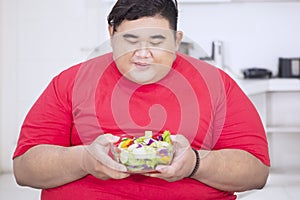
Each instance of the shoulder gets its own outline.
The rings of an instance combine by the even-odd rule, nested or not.
[[[218,78],[222,78],[223,74],[221,73],[223,73],[220,69],[205,61],[186,55],[185,54],[177,53],[177,55],[176,59],[174,63],[175,68],[179,69],[180,70],[184,70],[193,71],[200,75],[204,78],[208,78],[209,80]]]
[[[77,78],[82,77],[78,75],[78,74],[82,73],[88,71],[86,72],[92,73],[91,69],[98,68],[109,65],[113,63],[113,60],[112,53],[108,53],[88,60],[77,64],[70,67],[62,71],[52,79],[57,84],[67,86],[73,86]]]
[[[220,87],[221,85],[227,89],[235,85],[236,85],[234,79],[223,70],[207,62],[184,54],[178,53],[176,59],[174,63],[174,69],[180,71],[180,73],[184,73],[189,74],[189,79],[196,77],[196,78],[201,77],[201,79],[203,79],[206,84],[209,84]]]
[[[222,97],[223,100],[232,98],[238,96],[244,95],[243,92],[233,77],[225,71],[213,65],[202,60],[191,57],[187,55],[181,54],[177,54],[176,62],[175,60],[174,65],[175,65],[174,69],[177,69],[182,74],[189,80],[197,83],[197,87],[201,88],[206,87],[209,91],[211,96],[218,98]],[[201,80],[199,83],[199,78]]]

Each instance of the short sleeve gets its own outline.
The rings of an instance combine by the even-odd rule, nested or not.
[[[226,106],[226,112],[225,117],[224,124],[222,124],[221,133],[215,146],[214,149],[225,149],[223,148],[231,149],[241,149],[246,151],[252,154],[262,161],[265,164],[269,166],[270,165],[270,161],[268,148],[268,144],[265,131],[262,122],[258,113],[256,109],[250,100],[234,80],[231,79],[227,74],[223,73],[223,79],[226,96],[224,100],[224,106]]]
[[[53,144],[63,146],[70,146],[70,135],[72,123],[72,107],[71,103],[72,91],[72,87],[74,83],[73,78],[75,76],[76,70],[74,68],[70,68],[52,79],[52,80],[35,103],[33,105],[27,115],[21,127],[20,133],[16,149],[14,153],[13,158],[21,155],[29,149],[34,146],[41,144]]]

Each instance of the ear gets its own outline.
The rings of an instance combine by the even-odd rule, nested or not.
[[[176,49],[178,52],[179,47],[183,37],[183,32],[181,31],[177,31],[176,34],[176,42],[175,40],[176,44]]]
[[[108,27],[108,31],[111,39],[112,35],[113,37],[114,30],[113,26],[109,25]]]
[[[113,49],[112,41],[113,33],[114,33],[113,28],[113,27],[114,26],[108,25],[108,29],[110,40],[110,45]]]

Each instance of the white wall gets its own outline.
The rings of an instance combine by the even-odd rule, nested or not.
[[[183,31],[186,36],[194,41],[198,44],[211,56],[211,45],[212,41],[217,40],[223,41],[224,47],[224,63],[238,74],[240,73],[241,69],[252,67],[261,67],[271,69],[276,76],[278,69],[278,57],[300,57],[300,28],[299,24],[300,14],[300,1],[296,2],[287,2],[283,1],[279,2],[247,2],[213,3],[188,3],[178,0],[179,4],[179,29]],[[112,5],[112,0],[104,0],[104,10],[109,10]],[[106,30],[102,33],[107,36]],[[186,2],[196,2],[187,0]]]
[[[0,29],[1,34],[0,35],[0,72],[1,70],[0,79],[0,159],[0,170],[5,169],[11,168],[12,163],[11,159],[13,148],[12,144],[15,138],[18,129],[17,125],[17,121],[15,117],[16,111],[16,92],[17,94],[16,85],[16,31],[15,26],[11,26],[11,24],[16,24],[15,9],[16,4],[11,0],[1,0],[0,11],[1,28]]]
[[[112,1],[104,0],[102,6],[100,0],[68,0],[63,1],[55,0],[26,0],[22,1],[14,0],[0,0],[0,114],[0,169],[11,170],[12,163],[11,158],[18,134],[20,124],[30,106],[55,73],[80,60],[85,52],[80,52],[80,48],[90,49],[108,40],[106,18],[112,5]],[[212,40],[220,40],[224,41],[225,57],[225,64],[238,71],[242,68],[256,66],[269,68],[277,72],[277,60],[279,56],[300,57],[300,28],[298,24],[300,17],[300,3],[295,2],[283,3],[267,2],[269,3],[231,3],[209,4],[180,4],[179,27],[187,36],[195,41],[210,53]],[[70,28],[75,32],[64,37],[60,36],[65,33],[66,27]],[[72,46],[75,42],[83,44],[76,49]],[[70,24],[63,20],[59,20],[58,15],[69,20]],[[57,38],[66,38],[61,43]],[[81,10],[81,5],[85,6],[86,10]],[[51,22],[53,15],[55,20]],[[74,19],[73,13],[77,14]],[[84,18],[80,17],[79,12]]]
[[[2,78],[1,76],[3,73],[3,63],[2,65],[3,59],[3,49],[2,45],[1,45],[0,46],[0,98],[2,93],[2,86],[1,88],[2,80],[1,82]],[[0,0],[0,27],[3,27],[3,4],[2,0]],[[0,29],[0,45],[3,41],[3,33]],[[2,115],[0,110],[0,131],[2,126]],[[0,132],[0,144],[2,144],[2,135],[4,134],[1,134],[3,132],[1,131]],[[3,153],[0,147],[0,158],[3,157]],[[2,105],[2,99],[1,97],[0,99],[0,105]],[[0,168],[0,174],[1,172],[1,166]],[[1,162],[1,158],[0,160]]]
[[[271,155],[273,169],[276,170],[282,171],[283,169],[298,170],[300,169],[300,158],[299,160],[300,148],[299,144],[300,138],[300,119],[299,115],[300,111],[300,91],[280,91],[270,92],[267,96],[268,101],[267,104],[268,115],[267,118],[267,124],[269,127],[273,127],[273,130],[268,133],[270,143]]]
[[[277,74],[278,57],[300,57],[300,28],[299,24],[300,14],[300,1],[296,2],[262,2],[207,4],[180,4],[179,28],[183,30],[186,35],[194,40],[210,53],[211,49],[211,42],[214,40],[222,40],[224,43],[224,63],[238,72],[243,68],[256,67],[262,67],[271,69]]]
[[[99,21],[100,15],[104,17],[100,0],[66,0],[62,1],[58,0],[1,0],[1,24],[0,28],[1,36],[0,47],[3,51],[1,53],[0,67],[1,72],[0,77],[0,163],[0,171],[12,171],[12,156],[16,143],[21,125],[26,114],[33,103],[53,77],[64,69],[81,61],[87,59],[92,50],[99,44],[100,39],[104,40],[104,36],[101,35],[99,30],[104,27],[103,22]]]

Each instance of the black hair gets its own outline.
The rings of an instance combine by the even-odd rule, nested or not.
[[[118,0],[112,9],[110,13],[107,18],[108,24],[113,27],[114,33],[119,25],[125,20],[135,20],[144,17],[153,17],[157,15],[162,17],[169,21],[170,29],[176,31],[177,29],[178,13],[177,0]]]

